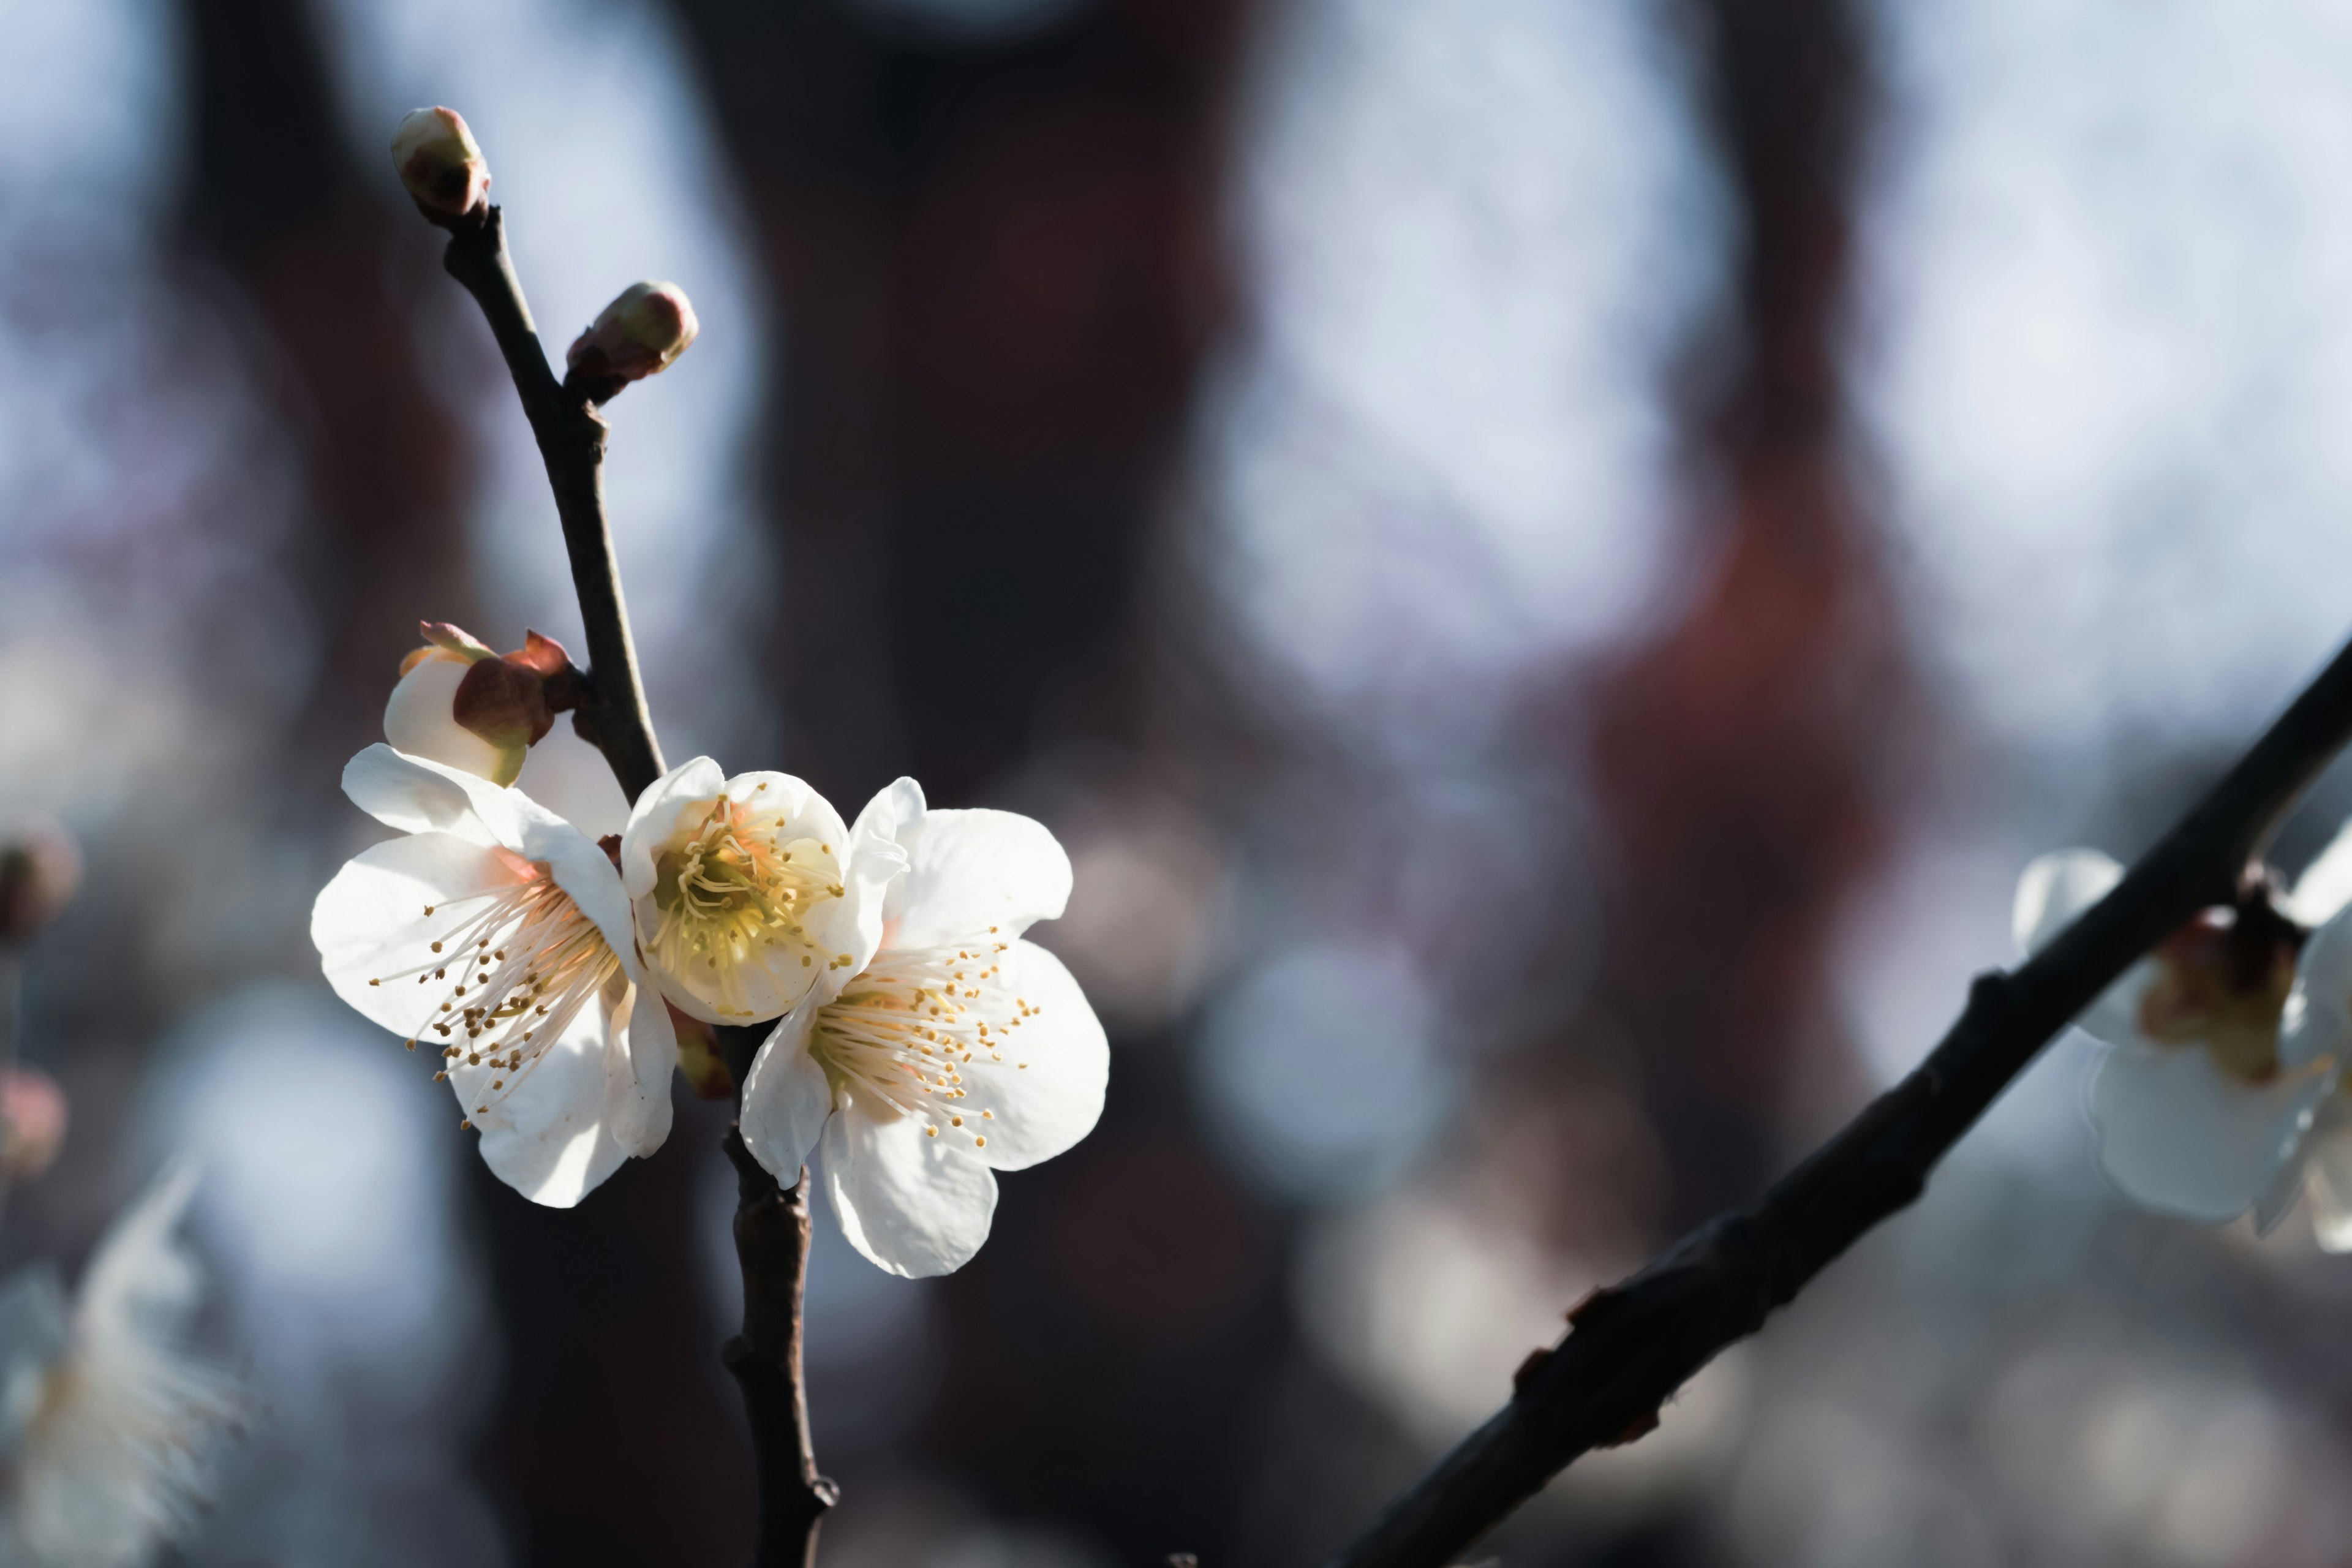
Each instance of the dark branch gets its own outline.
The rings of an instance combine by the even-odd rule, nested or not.
[[[802,1376],[803,1298],[811,1228],[806,1172],[788,1192],[749,1153],[737,1128],[730,1126],[724,1146],[739,1174],[739,1206],[732,1225],[745,1290],[743,1331],[725,1345],[722,1357],[740,1386],[751,1423],[759,1480],[761,1526],[753,1568],[813,1568],[821,1521],[839,1497],[834,1482],[817,1474]]]
[[[443,266],[478,303],[501,350],[540,447],[554,497],[583,619],[590,662],[588,700],[575,711],[574,727],[603,752],[631,801],[666,771],[646,705],[605,508],[602,467],[607,426],[595,406],[611,389],[581,387],[554,378],[504,243],[501,208],[488,205],[480,216],[446,221],[450,233]]]
[[[573,707],[575,729],[601,750],[632,802],[666,771],[645,700],[604,503],[602,465],[607,427],[597,408],[624,384],[552,375],[504,242],[501,209],[490,205],[479,214],[450,220],[426,210],[425,216],[450,231],[444,268],[475,297],[500,347],[542,455],[560,516],[592,662]],[[751,1158],[732,1125],[723,1145],[739,1175],[739,1206],[733,1228],[745,1291],[743,1331],[724,1345],[721,1356],[741,1389],[752,1437],[761,1522],[755,1568],[806,1568],[814,1563],[819,1522],[838,1494],[815,1470],[802,1374],[802,1307],[810,1231],[805,1176],[787,1193]],[[760,1031],[730,1031],[729,1063],[741,1083]]]
[[[2352,647],[2329,664],[2210,794],[2102,900],[2042,952],[2012,972],[1979,975],[1959,1018],[1925,1062],[1748,1208],[1718,1216],[1627,1280],[1595,1293],[1571,1310],[1567,1337],[1521,1367],[1511,1401],[1332,1558],[1328,1568],[1444,1568],[1581,1453],[1635,1439],[1655,1426],[1660,1406],[1723,1348],[1750,1334],[1869,1229],[1917,1199],[1936,1164],[2048,1042],[2138,957],[2207,907],[2231,904],[2279,820],[2352,735]]]

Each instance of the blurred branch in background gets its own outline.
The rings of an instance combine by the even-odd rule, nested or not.
[[[184,0],[179,7],[194,127],[180,213],[182,231],[217,263],[257,329],[263,374],[299,454],[310,495],[310,525],[296,533],[291,553],[304,597],[327,641],[301,731],[320,757],[343,758],[373,736],[386,677],[407,649],[418,605],[446,620],[474,618],[466,499],[476,479],[476,453],[449,405],[422,374],[412,337],[410,289],[424,282],[423,268],[390,265],[397,209],[383,195],[374,156],[360,163],[348,142],[314,9],[303,0]]]

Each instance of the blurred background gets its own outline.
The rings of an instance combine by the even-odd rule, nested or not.
[[[489,337],[397,190],[384,145],[409,107],[457,106],[485,145],[534,310],[557,345],[633,279],[676,279],[704,323],[692,354],[612,406],[614,522],[666,751],[803,773],[847,810],[903,770],[940,801],[1027,810],[1070,847],[1079,891],[1044,939],[1078,970],[1115,1039],[1105,1121],[1074,1153],[1009,1180],[990,1247],[949,1279],[885,1278],[819,1216],[808,1342],[818,1454],[847,1495],[824,1533],[834,1568],[1112,1568],[1192,1551],[1211,1568],[1313,1563],[1490,1409],[1570,1301],[1769,1179],[1924,1053],[2007,939],[2015,872],[2045,847],[2141,848],[2352,626],[2351,13],[2320,0],[2248,8],[2090,0],[0,0],[17,68],[0,104],[0,805],[64,819],[88,856],[84,895],[29,955],[22,1052],[64,1082],[75,1121],[59,1165],[10,1198],[0,1261],[83,1258],[108,1217],[173,1152],[197,1155],[210,1343],[249,1373],[269,1408],[185,1563],[220,1568],[738,1563],[749,1552],[749,1451],[717,1347],[737,1315],[721,1107],[684,1099],[670,1143],[567,1214],[535,1209],[488,1176],[422,1067],[329,995],[305,933],[314,891],[379,830],[336,792],[425,616],[516,647],[527,625],[582,647],[551,502]],[[2137,1215],[2103,1187],[2079,1106],[2090,1047],[2054,1046],[1906,1214],[1685,1393],[1651,1439],[1576,1468],[1482,1550],[1510,1564],[2331,1564],[2352,1555],[2352,1261],[2321,1258],[2300,1215],[2268,1242]],[[560,730],[522,782],[594,834],[625,816],[599,757]],[[2283,842],[2295,866],[2352,806],[2333,778]]]

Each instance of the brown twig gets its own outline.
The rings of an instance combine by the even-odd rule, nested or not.
[[[761,1505],[761,1530],[753,1568],[814,1568],[821,1521],[839,1497],[835,1483],[818,1474],[808,1421],[802,1366],[803,1289],[811,1230],[806,1170],[788,1191],[749,1153],[737,1127],[730,1125],[724,1147],[739,1175],[739,1205],[732,1224],[744,1289],[743,1330],[723,1347],[722,1357],[740,1387],[752,1433]]]
[[[597,408],[625,384],[553,376],[505,245],[501,209],[488,205],[456,219],[420,208],[450,234],[443,266],[478,303],[501,350],[543,458],[560,518],[584,626],[591,665],[573,709],[575,730],[602,751],[626,795],[633,801],[666,771],[645,700],[604,502],[602,467],[607,426]],[[755,1162],[731,1125],[723,1146],[739,1174],[739,1202],[733,1230],[746,1294],[743,1330],[722,1348],[722,1358],[741,1388],[753,1444],[761,1518],[755,1568],[806,1568],[814,1563],[819,1523],[838,1493],[814,1468],[802,1368],[803,1300],[810,1229],[805,1177],[786,1192]],[[735,1046],[756,1047],[759,1031],[730,1031],[749,1039],[729,1042],[736,1082],[742,1082],[749,1058]]]
[[[591,391],[552,374],[504,241],[501,208],[486,205],[479,214],[450,220],[427,213],[450,231],[444,268],[475,297],[503,354],[541,451],[555,500],[583,621],[590,659],[588,700],[575,710],[575,728],[602,751],[631,801],[666,771],[645,700],[605,507],[602,468],[607,427]]]
[[[2352,737],[2352,647],[2341,651],[2208,795],[2110,893],[2041,953],[2013,971],[1979,975],[1963,1013],[1925,1062],[1748,1208],[1718,1216],[1625,1281],[1597,1292],[1571,1310],[1567,1336],[1521,1366],[1511,1400],[1330,1560],[1327,1568],[1444,1568],[1556,1474],[1588,1449],[1632,1441],[1654,1426],[1662,1405],[1723,1348],[1750,1334],[1864,1234],[1917,1198],[1936,1164],[2048,1042],[2136,960],[2205,908],[2233,902],[2259,851],[2305,787]]]

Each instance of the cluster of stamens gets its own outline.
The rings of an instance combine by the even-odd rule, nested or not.
[[[442,910],[462,910],[446,935],[430,942],[431,959],[415,968],[370,979],[371,986],[412,980],[428,990],[440,983],[436,1004],[406,1044],[413,1050],[420,1039],[438,1046],[446,1066],[435,1078],[440,1082],[457,1068],[491,1069],[474,1110],[480,1115],[513,1091],[584,1007],[622,972],[620,963],[598,928],[554,882],[545,862],[518,862],[527,878],[424,907],[428,920]]]
[[[1016,1052],[1015,1031],[1042,1010],[1012,992],[999,957],[1009,948],[991,926],[989,935],[950,947],[883,952],[816,1016],[808,1048],[835,1087],[877,1099],[898,1113],[920,1118],[928,1136],[938,1137],[942,1127],[984,1149],[988,1139],[979,1124],[995,1120],[993,1110],[970,1103],[966,1069],[977,1075],[994,1069],[1026,1070],[1029,1062],[1007,1058]]]
[[[785,839],[783,812],[759,800],[764,782],[743,802],[719,795],[698,825],[677,837],[656,858],[656,928],[647,946],[647,957],[708,1001],[722,1015],[750,1018],[773,1016],[776,998],[751,996],[745,982],[751,966],[814,972],[818,959],[834,967],[848,963],[848,956],[824,952],[809,935],[803,924],[817,903],[844,895],[833,846],[809,838]]]

